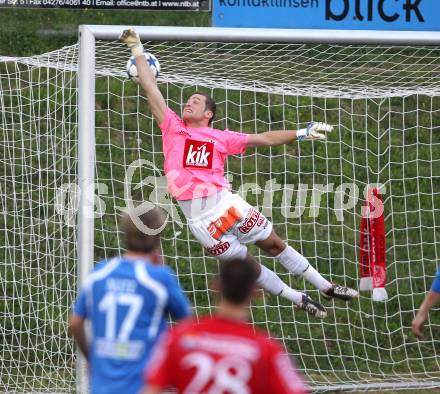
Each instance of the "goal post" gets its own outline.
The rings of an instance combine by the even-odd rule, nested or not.
[[[330,280],[357,288],[359,281],[359,227],[367,189],[379,184],[384,203],[388,302],[373,302],[370,293],[361,291],[360,298],[348,304],[323,300],[317,290],[292,275],[251,246],[251,252],[293,287],[306,292],[326,305],[329,315],[322,322],[294,309],[288,301],[266,294],[252,304],[251,321],[283,343],[316,392],[337,391],[440,388],[440,315],[432,312],[423,340],[417,341],[411,334],[411,322],[433,278],[439,259],[440,191],[440,32],[398,32],[247,29],[137,26],[143,43],[158,59],[162,67],[158,83],[168,105],[178,114],[189,95],[200,89],[214,96],[218,109],[214,127],[250,133],[303,127],[311,120],[329,122],[335,127],[326,142],[302,141],[279,147],[251,149],[227,160],[226,171],[234,190],[269,217],[279,235],[302,254]],[[211,312],[214,298],[209,285],[218,267],[215,259],[207,254],[190,233],[180,210],[166,192],[161,134],[152,117],[142,90],[126,77],[125,66],[131,52],[117,38],[125,27],[85,25],[79,27],[79,43],[45,54],[24,58],[0,57],[0,110],[2,126],[0,164],[1,255],[0,260],[0,344],[0,392],[87,392],[86,368],[67,333],[67,317],[78,290],[94,263],[123,251],[118,220],[126,206],[151,201],[164,208],[169,221],[161,244],[163,255],[177,276],[198,315]]]
[[[77,253],[78,258],[77,281],[77,290],[80,291],[85,279],[93,267],[95,259],[94,252],[94,179],[95,165],[96,159],[95,142],[95,39],[92,32],[84,26],[80,26],[79,31],[78,85],[78,184],[80,192],[79,196],[79,208],[77,216],[78,225],[77,232],[78,236]],[[88,393],[88,374],[87,361],[77,348],[76,368],[77,388],[77,394]]]
[[[392,130],[398,127],[403,134],[414,132],[414,141],[402,144],[402,152],[394,157],[388,153],[388,158],[392,162],[401,158],[405,164],[405,155],[412,155],[407,149],[413,147],[422,160],[418,166],[428,162],[430,157],[435,161],[435,152],[440,152],[438,138],[428,134],[440,130],[434,119],[440,114],[439,100],[440,80],[433,75],[440,66],[432,60],[439,55],[440,33],[426,32],[336,31],[303,30],[155,27],[138,27],[137,29],[143,42],[148,41],[147,48],[153,52],[162,63],[161,88],[168,94],[166,98],[169,103],[179,109],[190,84],[218,93],[221,98],[222,118],[219,122],[228,125],[235,116],[239,116],[241,122],[234,122],[242,130],[256,132],[258,122],[267,117],[266,124],[270,130],[275,115],[264,113],[281,108],[284,115],[295,113],[292,97],[298,105],[296,112],[305,107],[310,106],[305,112],[320,121],[319,115],[339,120],[339,129],[327,145],[297,146],[305,155],[305,159],[286,150],[287,158],[281,159],[288,175],[284,179],[291,178],[288,160],[298,160],[304,164],[305,171],[309,170],[322,180],[328,181],[338,179],[342,183],[352,177],[362,185],[382,183],[388,193],[393,193],[395,173],[388,168],[388,177],[381,177],[382,157],[387,157],[387,151],[380,146],[383,141],[393,146],[396,136]],[[415,365],[409,349],[419,348],[418,360],[423,356],[423,350],[411,340],[407,317],[418,307],[419,297],[411,302],[410,310],[398,311],[395,306],[409,307],[404,302],[405,296],[398,294],[400,270],[409,282],[418,282],[410,287],[416,293],[422,294],[428,287],[426,279],[422,278],[419,270],[411,277],[411,271],[397,264],[391,265],[390,281],[397,285],[388,304],[375,304],[368,301],[369,294],[361,294],[361,302],[346,306],[334,304],[334,321],[320,323],[285,311],[290,309],[283,301],[275,301],[279,316],[279,326],[271,334],[286,343],[289,352],[293,353],[316,391],[361,389],[365,390],[434,387],[440,387],[440,375],[435,372],[436,361],[430,367]],[[342,233],[341,241],[346,244],[338,253],[324,252],[323,256],[319,255],[321,247],[313,248],[311,239],[297,240],[306,250],[316,250],[312,259],[321,268],[326,257],[334,260],[335,267],[329,266],[322,271],[343,281],[346,274],[354,286],[357,282],[358,230],[360,205],[347,210],[352,217],[346,226],[339,229]],[[188,283],[194,287],[189,292],[193,298],[197,314],[210,308],[209,293],[205,305],[198,300],[195,279],[199,275],[209,274],[209,258],[201,250],[194,251],[193,240],[186,230],[184,241],[189,247],[182,258],[190,265],[194,258],[194,267],[179,277],[183,284]],[[80,47],[91,41],[90,34],[99,42],[104,52],[114,45],[116,49],[112,60],[118,64],[120,56],[129,56],[129,51],[115,44],[104,44],[116,41],[124,26],[82,26]],[[352,163],[347,167],[341,157],[335,173],[326,176],[322,171],[335,171],[328,165],[315,165],[315,158],[310,168],[305,161],[317,153],[323,162],[336,159],[330,151],[342,136],[353,131],[345,126],[351,123],[354,128],[358,127],[357,115],[365,125],[364,129],[354,131],[350,138],[343,138],[342,144],[353,143],[348,149],[352,156]],[[400,242],[393,233],[394,219],[398,222],[400,213],[398,198],[385,201],[388,241],[390,245],[387,255],[390,260],[401,255],[393,242]],[[289,57],[289,50],[301,56],[304,67],[300,72],[309,73],[309,78],[300,76],[297,84],[289,77],[287,81],[273,80],[270,73],[278,73],[278,67],[282,64],[283,70],[278,78],[289,72],[289,67],[285,67],[285,57]],[[262,76],[260,83],[249,84],[252,74],[242,74],[244,68],[252,69],[240,55],[240,51],[256,56],[258,51],[270,61],[269,70],[255,70],[256,78]],[[256,306],[254,322],[270,329],[278,324],[271,321],[274,307],[272,299]],[[242,158],[240,165],[228,164],[229,173],[245,181],[249,174],[258,179],[258,163],[255,170],[248,170]],[[429,269],[421,269],[424,275],[431,276],[437,261],[437,247],[434,239],[433,248],[427,247],[433,254],[426,257]],[[255,114],[245,121],[249,94],[265,96],[260,114],[258,98],[252,103]],[[88,74],[88,82],[79,86],[80,95],[82,89],[87,89],[88,100],[79,100],[79,108],[92,101],[93,75]],[[431,188],[431,223],[438,221],[439,203],[435,189]],[[328,229],[322,235],[330,249],[332,242],[332,219],[326,218],[321,224]],[[295,128],[306,120],[297,112],[296,121],[289,123],[284,119],[278,119],[278,125]],[[93,123],[79,123],[79,136],[93,134]],[[86,69],[93,69],[94,51],[79,52],[87,57],[87,62],[80,60]],[[429,341],[434,350],[427,358],[437,358],[440,344],[434,335]],[[410,228],[409,217],[412,209],[423,211],[419,197],[418,206],[406,207],[406,223]],[[318,65],[329,63],[319,50],[323,51],[336,64],[328,71]],[[177,65],[181,60],[184,67],[196,67],[193,71],[187,69],[180,77],[171,73],[179,72]],[[263,154],[270,172],[274,150],[270,150]],[[144,116],[148,118],[149,127],[156,130],[149,115],[139,114],[137,135]],[[269,213],[273,208],[251,197],[254,203]],[[432,239],[432,234],[426,237],[420,215],[418,236]],[[390,75],[383,68],[391,52],[389,68],[400,75]],[[178,238],[182,231],[174,223],[170,238]],[[341,360],[331,357],[332,349],[340,347]],[[404,108],[396,111],[405,119],[395,123],[396,103]],[[334,71],[326,78],[320,78],[315,82],[312,75]],[[148,153],[156,154],[158,135],[151,138],[154,147]],[[265,182],[265,191],[269,194],[280,189],[272,189],[272,183]],[[382,348],[371,351],[370,346],[381,346],[381,335],[387,338]],[[364,159],[353,158],[362,144]],[[431,168],[431,184],[440,175]],[[320,222],[319,217],[312,220],[315,234]],[[369,68],[374,70],[366,78],[362,78],[362,73]],[[89,253],[82,263],[87,267],[91,264]],[[428,120],[423,115],[426,105],[431,112]],[[289,240],[288,220],[282,226]],[[221,62],[226,62],[231,69],[225,73]],[[279,154],[284,154],[282,149],[273,156],[274,166]],[[268,180],[263,176],[255,182],[263,188],[262,180]],[[399,316],[397,327],[392,322],[392,316]],[[93,194],[88,197],[84,197],[80,201],[93,201]],[[172,58],[172,52],[173,42],[178,43],[174,49],[176,56]],[[175,269],[185,271],[177,260]],[[403,192],[413,195],[406,187],[404,179]],[[413,64],[404,59],[415,55]],[[324,199],[329,209],[332,197]],[[296,230],[301,234],[301,216]],[[297,166],[298,178],[301,178],[301,165]],[[350,66],[351,61],[362,62],[364,56],[365,62]],[[245,158],[255,160],[257,152]],[[305,175],[302,179],[311,181],[314,177]],[[239,107],[235,114],[230,106],[235,105]],[[283,327],[284,317],[291,328]],[[352,74],[354,66],[358,68],[358,75]],[[400,329],[399,339],[392,333]],[[407,249],[411,242],[407,231]],[[104,75],[107,66],[103,64],[101,71]],[[319,49],[314,54],[313,45],[318,45]],[[418,245],[423,255],[422,239]],[[258,321],[261,315],[265,316],[265,322]],[[207,71],[198,73],[201,67],[206,67]],[[292,280],[288,275],[282,274],[285,280]],[[300,341],[310,342],[302,348]],[[433,327],[438,327],[438,319],[434,320]],[[357,170],[360,161],[365,168]],[[180,92],[175,98],[170,91]],[[206,272],[198,272],[196,267],[203,268]],[[348,76],[344,79],[344,72],[348,67]],[[423,107],[414,107],[414,100]],[[423,147],[428,146],[428,151],[421,153]],[[190,59],[195,51],[197,60]],[[339,151],[342,155],[344,146],[339,146]],[[347,349],[351,349],[351,354],[343,354]],[[296,342],[289,340],[297,334]],[[360,144],[354,138],[359,138],[364,141]],[[334,108],[335,102],[340,104],[340,108]],[[265,165],[261,164],[260,170],[265,171]],[[336,117],[332,116],[332,111],[339,113]],[[352,120],[340,119],[345,115]],[[143,101],[142,111],[147,112]],[[348,347],[337,345],[346,342]],[[295,281],[297,287],[305,286]],[[363,347],[365,354],[358,354]],[[211,62],[210,57],[220,59]],[[234,79],[238,67],[239,76]],[[372,337],[376,345],[369,343]],[[304,227],[310,226],[305,219]],[[106,56],[103,51],[97,56]],[[95,166],[92,161],[86,166]],[[304,60],[310,54],[310,61]],[[378,140],[372,143],[366,139]],[[333,79],[334,85],[327,83]],[[293,55],[289,60],[295,62]],[[386,137],[387,132],[394,135]],[[422,258],[420,264],[426,263]],[[200,259],[204,264],[198,265]],[[371,79],[376,75],[378,80]],[[240,181],[233,186],[241,185]]]

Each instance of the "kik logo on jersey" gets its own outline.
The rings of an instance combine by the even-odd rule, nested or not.
[[[186,139],[183,160],[183,167],[194,167],[201,168],[212,169],[213,151],[213,143],[208,141],[201,141],[189,139]]]

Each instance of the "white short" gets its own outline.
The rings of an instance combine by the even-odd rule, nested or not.
[[[253,243],[266,239],[270,236],[273,227],[272,223],[257,210],[239,196],[228,191],[225,195],[215,207],[202,213],[198,218],[188,218],[188,224],[191,231],[195,237],[206,249],[208,253],[220,259],[227,260],[235,258],[244,258],[247,254],[247,248],[244,244]]]

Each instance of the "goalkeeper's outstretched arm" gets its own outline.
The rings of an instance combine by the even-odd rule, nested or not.
[[[144,49],[139,37],[139,34],[132,28],[123,31],[119,39],[128,46],[136,60],[136,66],[140,83],[147,96],[149,105],[156,122],[160,125],[164,120],[167,107],[164,99],[157,85],[156,79],[149,67],[146,59],[144,55]]]
[[[247,147],[275,146],[286,144],[296,139],[301,140],[305,139],[308,140],[326,140],[326,135],[320,132],[330,132],[333,130],[333,126],[320,122],[312,122],[308,124],[307,128],[301,129],[297,131],[271,131],[258,134],[250,134],[249,137]]]

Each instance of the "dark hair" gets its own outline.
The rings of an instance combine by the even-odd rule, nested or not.
[[[255,263],[250,257],[245,259],[236,259],[220,262],[220,295],[227,301],[234,304],[241,304],[250,298],[255,287],[258,275]]]
[[[213,115],[208,122],[209,127],[210,126],[215,117],[216,113],[216,104],[213,98],[209,95],[205,93],[197,91],[197,92],[193,93],[205,97],[205,111],[208,110],[212,112],[214,114]]]
[[[146,228],[153,230],[154,233],[164,225],[165,221],[164,215],[158,207],[154,207],[154,208],[138,216],[135,210],[124,213],[124,214],[120,222],[124,235],[126,247],[128,251],[145,253],[149,253],[159,248],[160,242],[160,232],[156,234],[148,234],[137,227],[133,219],[137,217]]]

